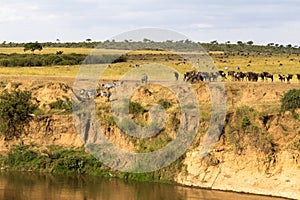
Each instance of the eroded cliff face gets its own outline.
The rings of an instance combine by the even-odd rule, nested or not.
[[[226,151],[220,152],[215,151],[204,160],[200,159],[199,150],[195,149],[187,153],[187,156],[184,162],[187,167],[187,171],[179,173],[176,179],[178,183],[189,186],[194,186],[212,189],[241,192],[277,196],[299,199],[300,195],[299,182],[299,170],[300,166],[297,160],[292,153],[285,151],[280,152],[276,156],[276,163],[267,163],[263,161],[262,155],[257,154],[252,152],[248,152],[241,156],[237,156],[235,153]],[[219,163],[212,163],[208,164],[207,162],[214,162],[208,159],[217,159]]]
[[[10,139],[6,139],[2,135],[0,142],[0,150],[1,154],[5,154],[8,152],[12,145],[20,144],[21,142],[25,144],[37,144],[41,146],[41,148],[46,147],[52,145],[60,146],[68,148],[75,147],[79,147],[83,144],[80,138],[75,129],[72,115],[50,115],[46,116],[39,116],[35,117],[31,121],[28,126],[24,128],[25,133],[20,136],[21,137]]]
[[[186,153],[186,157],[184,161],[186,165],[186,171],[179,173],[176,180],[179,184],[215,189],[277,196],[300,199],[300,179],[299,175],[300,167],[299,157],[300,131],[300,121],[294,118],[290,112],[274,115],[268,115],[268,120],[259,116],[256,122],[250,118],[250,124],[245,127],[238,127],[246,115],[236,114],[240,111],[238,110],[228,116],[228,123],[224,129],[224,133],[211,151],[202,159],[199,152],[202,150],[201,141],[199,146],[195,146]],[[248,116],[252,115],[245,111]]]
[[[175,175],[175,182],[189,186],[195,186],[213,189],[225,190],[286,197],[300,199],[300,178],[299,174],[300,168],[299,158],[300,142],[300,121],[294,118],[290,112],[282,113],[278,112],[281,97],[286,91],[299,85],[257,83],[253,84],[243,83],[231,83],[226,85],[227,101],[227,109],[226,124],[219,140],[211,151],[203,159],[200,154],[205,133],[209,124],[205,119],[201,119],[199,132],[192,145],[188,150],[183,161],[184,169]],[[24,128],[26,134],[12,140],[7,140],[2,136],[0,140],[0,154],[6,154],[12,145],[22,142],[26,144],[35,143],[41,148],[51,145],[62,146],[66,148],[81,147],[86,139],[91,142],[98,140],[91,135],[87,138],[82,134],[78,134],[77,130],[85,129],[85,124],[74,123],[80,119],[71,114],[49,114],[34,117],[28,126]],[[41,107],[54,101],[65,96],[71,98],[71,88],[61,83],[46,83],[38,86],[33,82],[20,85],[21,89],[31,89]],[[103,124],[100,123],[107,138],[121,148],[131,151],[136,151],[135,143],[108,119],[106,115],[102,115]],[[210,103],[210,97],[205,86],[195,85],[194,90],[200,94],[198,99],[201,105]],[[107,113],[109,103],[104,100],[96,100],[100,107],[97,112]],[[131,99],[143,100],[149,92],[143,90],[141,94],[137,94]],[[141,117],[148,118],[147,113]],[[174,130],[171,128],[166,129],[170,132]],[[175,132],[169,135],[176,136]],[[5,89],[13,86],[9,85]]]

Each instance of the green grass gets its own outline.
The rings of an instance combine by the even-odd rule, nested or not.
[[[300,73],[300,56],[296,55],[280,54],[281,55],[275,54],[271,55],[263,54],[258,55],[254,54],[250,54],[249,56],[235,55],[236,56],[230,55],[226,56],[222,55],[213,55],[212,57],[215,62],[215,64],[220,70],[224,70],[225,65],[230,69],[227,70],[232,70],[236,71],[236,67],[239,66],[241,71],[245,72],[249,71],[256,72],[261,72],[266,71],[275,74],[286,74],[290,73],[293,74]],[[282,66],[279,65],[282,64]]]
[[[3,75],[25,75],[44,76],[52,76],[65,77],[63,76],[71,77],[75,77],[77,74],[80,66],[76,65],[77,66],[63,66],[35,67],[0,67],[0,74]]]

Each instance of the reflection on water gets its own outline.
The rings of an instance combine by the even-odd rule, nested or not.
[[[0,173],[0,199],[14,200],[25,199],[53,200],[52,199],[58,200],[63,199],[70,200],[99,200],[166,200],[225,200],[229,199],[238,200],[277,200],[280,198],[274,198],[249,195],[206,190],[170,185],[150,183],[132,182],[127,182],[117,179],[106,179],[98,177],[82,176],[55,176],[47,174],[15,173]]]

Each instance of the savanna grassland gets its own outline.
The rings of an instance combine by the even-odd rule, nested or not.
[[[230,52],[228,53],[220,51],[210,51],[210,55],[213,60],[215,66],[220,70],[224,70],[225,67],[228,67],[228,71],[232,70],[236,71],[236,67],[240,67],[240,71],[246,72],[250,71],[259,73],[264,72],[269,72],[275,75],[275,79],[278,81],[277,74],[296,74],[300,72],[300,54],[291,54],[285,53],[281,54],[275,53],[262,53],[258,52],[254,53],[240,52]],[[26,66],[0,67],[0,75],[21,75],[60,76],[75,77],[81,65],[54,65],[48,66]],[[35,51],[35,54],[54,54],[59,51],[61,51],[65,54],[75,54],[86,55],[91,54],[120,55],[125,54],[132,55],[143,54],[147,57],[162,54],[167,55],[165,51],[150,51],[140,50],[136,51],[108,49],[75,48],[68,48],[58,47],[54,48],[49,47],[44,49],[41,51]],[[119,70],[123,72],[130,69],[132,66],[149,63],[149,59],[145,61],[141,56],[141,59],[137,58],[126,63],[120,63],[114,64],[114,69],[106,73],[114,77],[114,75],[119,74]],[[186,64],[174,65],[179,62],[166,59],[163,63],[175,69],[182,74],[189,70],[192,70],[191,66],[185,65]],[[22,47],[0,48],[0,53],[5,54],[28,54],[28,52],[24,52]],[[174,52],[182,57],[189,54],[193,54],[193,52]],[[296,81],[296,77],[291,81]],[[169,55],[175,53],[169,52]]]
[[[0,47],[0,53],[8,66],[0,66],[0,91],[29,90],[37,107],[30,122],[23,131],[27,133],[11,137],[1,136],[1,152],[0,163],[3,170],[32,171],[43,172],[88,174],[145,181],[173,182],[192,186],[295,198],[300,197],[299,180],[300,131],[299,109],[282,110],[282,98],[288,91],[299,88],[300,84],[295,74],[300,73],[300,56],[297,49],[283,48],[272,51],[275,47],[260,50],[257,46],[246,46],[244,51],[240,45],[234,50],[223,49],[224,45],[219,48],[215,45],[209,49],[208,61],[202,63],[199,59],[198,64],[210,68],[213,64],[217,70],[228,71],[254,72],[258,73],[267,72],[274,74],[274,82],[258,80],[257,82],[243,81],[236,81],[229,77],[225,79],[219,78],[218,82],[225,86],[226,113],[224,117],[225,125],[219,129],[221,133],[213,149],[203,159],[198,157],[211,122],[211,109],[212,97],[208,88],[208,84],[216,84],[203,81],[190,83],[201,110],[197,135],[187,152],[171,165],[155,172],[136,174],[118,172],[104,165],[88,154],[82,147],[82,143],[74,127],[71,98],[77,91],[72,87],[82,64],[71,64],[73,58],[79,62],[89,54],[94,55],[105,54],[109,57],[101,57],[113,62],[100,63],[107,68],[98,83],[99,89],[108,91],[100,87],[102,84],[118,80],[129,71],[145,67],[166,66],[179,73],[179,80],[175,81],[174,74],[158,68],[152,73],[164,78],[171,78],[174,85],[183,82],[183,74],[196,68],[187,59],[192,55],[202,57],[204,52],[188,51],[173,52],[156,49],[152,50],[146,49],[132,51],[128,48],[124,50],[112,49],[97,49],[78,47],[44,47],[42,51],[24,52],[23,47]],[[119,124],[122,128],[118,127],[112,115],[111,106],[114,96],[110,99],[95,95],[92,99],[96,105],[97,116],[107,138],[115,144],[131,152],[144,153],[152,152],[165,146],[175,138],[182,119],[181,107],[175,94],[167,88],[154,84],[150,73],[148,84],[142,85],[132,94],[129,105],[130,119],[142,126],[151,125],[151,107],[157,103],[166,110],[167,119],[164,128],[156,135],[147,140],[125,135],[124,130],[130,130],[132,121],[125,121]],[[137,80],[129,79],[112,91],[113,95],[123,87],[127,88],[137,84]],[[278,81],[278,74],[294,74],[290,83]],[[16,58],[24,66],[18,66],[11,58]],[[36,62],[27,62],[34,58]],[[90,67],[98,67],[94,64]]]

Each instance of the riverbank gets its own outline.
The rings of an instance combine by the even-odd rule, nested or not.
[[[18,80],[18,84],[11,80],[1,85],[2,89],[23,89],[30,90],[39,103],[40,113],[36,113],[26,128],[26,132],[19,137],[8,139],[2,136],[0,137],[1,169],[5,171],[26,171],[43,172],[57,174],[88,174],[96,176],[117,177],[127,180],[148,181],[173,183],[196,187],[219,190],[241,192],[299,199],[300,195],[300,178],[298,174],[300,167],[299,159],[300,151],[300,121],[290,112],[280,113],[280,99],[285,92],[294,88],[298,88],[300,84],[262,83],[225,83],[227,100],[226,124],[221,136],[213,149],[205,158],[201,159],[199,155],[210,118],[209,112],[205,108],[200,121],[199,131],[192,144],[185,154],[172,165],[152,173],[137,174],[121,173],[104,166],[83,148],[83,143],[75,128],[73,115],[62,108],[49,106],[60,100],[66,101],[72,97],[70,82],[66,83],[59,80],[54,81],[48,80],[28,80],[24,81]],[[171,97],[167,115],[174,116],[168,125],[167,122],[166,132],[162,137],[147,142],[130,137],[120,131],[109,115],[110,104],[103,99],[96,99],[97,112],[103,128],[108,139],[128,151],[143,152],[150,152],[160,148],[165,145],[169,138],[173,138],[176,126],[179,122],[174,114],[177,108],[175,102]],[[200,105],[210,104],[209,95],[204,84],[194,84],[194,89],[198,95]],[[146,96],[150,96],[158,90],[155,85],[139,91],[132,97],[137,103]],[[148,113],[137,113],[136,119],[144,123],[149,117]]]

